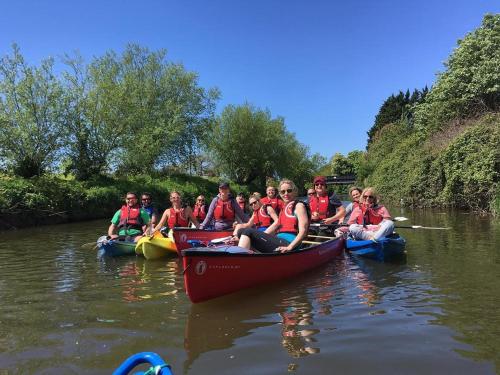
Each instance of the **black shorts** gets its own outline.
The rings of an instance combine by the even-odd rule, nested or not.
[[[272,253],[277,247],[282,246],[288,246],[289,242],[273,235],[271,235],[254,228],[245,228],[239,230],[237,234],[238,237],[241,237],[241,235],[245,235],[249,237],[251,242],[251,247],[256,250],[262,253]]]

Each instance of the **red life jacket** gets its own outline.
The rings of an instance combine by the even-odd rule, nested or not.
[[[206,215],[206,206],[204,205],[195,205],[194,207],[193,214],[200,223],[205,219]]]
[[[141,211],[141,207],[138,204],[131,207],[124,205],[121,207],[120,214],[120,220],[118,226],[120,228],[122,228],[142,230],[142,226],[145,225],[140,215]]]
[[[279,226],[278,233],[285,232],[297,234],[298,232],[298,219],[295,215],[295,207],[297,202],[304,203],[299,201],[293,201],[288,203],[280,213],[278,218]]]
[[[330,209],[329,196],[327,195],[320,197],[319,198],[316,194],[309,199],[309,207],[310,205],[311,212],[317,212],[319,215],[319,219],[315,219],[315,221],[318,221],[323,220],[329,217],[330,215]]]
[[[271,207],[275,210],[277,214],[283,209],[284,203],[281,199],[277,198],[272,198],[272,199],[266,196],[260,200],[262,204],[266,204],[271,205]]]
[[[230,222],[234,221],[235,217],[235,214],[234,209],[232,205],[232,199],[228,199],[227,201],[221,201],[223,200],[219,198],[218,197],[216,206],[214,210],[214,214],[213,214],[216,221],[221,221]]]
[[[177,213],[174,208],[170,208],[170,212],[168,220],[168,226],[169,228],[180,227],[186,227],[189,225],[189,221],[184,215],[184,208],[181,208]]]
[[[373,208],[375,207],[367,207],[363,205],[359,205],[360,208],[363,214],[364,215],[360,215],[357,219],[357,223],[359,224],[366,225],[378,225],[383,220],[383,216],[377,213],[377,211]],[[381,205],[377,205],[376,208],[380,208],[384,206]]]
[[[272,219],[268,213],[266,208],[270,206],[271,205],[266,204],[261,206],[258,210],[254,211],[252,216],[254,225],[258,228],[261,227],[268,227],[272,224]]]
[[[238,204],[243,212],[244,210],[245,212],[245,202],[238,202]]]

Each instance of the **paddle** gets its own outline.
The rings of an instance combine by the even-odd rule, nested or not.
[[[429,227],[418,225],[413,225],[411,226],[397,226],[394,228],[399,229],[401,228],[406,229],[423,229],[440,230],[448,230],[452,228],[448,227]]]
[[[302,241],[302,243],[309,244],[322,244],[322,242],[308,241]]]
[[[98,247],[98,245],[105,242],[106,241],[108,241],[108,238],[105,236],[101,236],[97,241],[93,242],[86,243],[81,246],[81,248],[88,249],[92,249],[92,250]]]

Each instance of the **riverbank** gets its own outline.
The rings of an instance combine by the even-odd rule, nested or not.
[[[192,205],[197,195],[204,194],[208,197],[215,196],[218,188],[217,181],[195,176],[177,175],[166,177],[153,178],[148,176],[138,176],[127,178],[100,177],[100,178],[82,182],[55,175],[46,175],[36,178],[26,179],[4,175],[0,175],[0,230],[8,230],[26,227],[82,221],[94,219],[109,218],[122,204],[125,193],[129,191],[140,193],[147,192],[152,193],[154,204],[162,210],[168,206],[168,194],[173,190],[180,191],[184,201]],[[233,190],[246,191],[246,188],[238,185],[232,185]]]

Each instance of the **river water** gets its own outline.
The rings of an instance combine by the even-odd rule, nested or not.
[[[191,304],[183,289],[182,266],[176,258],[152,261],[134,257],[98,258],[96,250],[80,247],[84,243],[93,241],[106,230],[107,220],[45,227],[1,233],[0,255],[0,374],[21,373],[108,374],[129,355],[142,351],[155,351],[170,363],[175,374],[310,374],[328,373],[349,374],[489,374],[500,373],[500,223],[489,218],[479,218],[469,214],[432,211],[396,212],[410,218],[405,224],[451,227],[451,230],[399,229],[407,241],[407,259],[395,264],[356,259],[346,256],[294,279],[251,289],[196,305]]]

